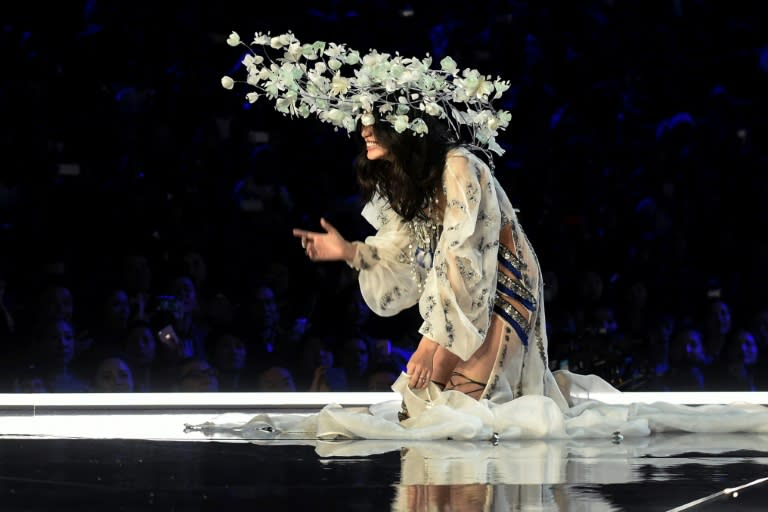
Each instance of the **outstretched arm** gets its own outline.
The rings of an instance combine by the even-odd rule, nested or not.
[[[310,260],[315,261],[345,261],[350,262],[354,259],[356,252],[355,246],[340,235],[336,228],[323,218],[321,218],[320,223],[325,233],[297,229],[293,229],[293,235],[301,240],[301,244]]]

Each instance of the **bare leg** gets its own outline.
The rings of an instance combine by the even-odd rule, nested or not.
[[[460,362],[460,358],[443,347],[441,345],[437,350],[434,356],[433,363],[433,368],[432,381],[443,389],[448,382],[456,366]]]

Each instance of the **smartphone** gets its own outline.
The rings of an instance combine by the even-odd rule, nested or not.
[[[179,340],[177,335],[172,325],[167,325],[161,329],[157,333],[160,342],[167,347],[178,351],[179,345]]]

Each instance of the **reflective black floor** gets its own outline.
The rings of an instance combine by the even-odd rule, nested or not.
[[[523,441],[492,443],[429,442],[405,443],[362,441],[336,442],[295,441],[290,444],[267,441],[252,442],[239,439],[200,440],[84,439],[0,437],[0,510],[48,511],[77,510],[137,511],[142,510],[186,511],[211,510],[341,510],[364,511],[414,510],[629,511],[664,511],[768,476],[768,435],[682,435],[678,434],[626,440],[552,441]],[[768,484],[759,483],[738,492],[738,498],[713,498],[686,511],[768,510]]]

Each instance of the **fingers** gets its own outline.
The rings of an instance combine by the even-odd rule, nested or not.
[[[317,232],[295,228],[292,231],[293,236],[298,238],[314,236],[321,234],[323,234]]]
[[[334,226],[329,223],[325,218],[321,218],[320,221],[321,227],[330,233],[333,233],[338,232],[337,231]]]
[[[294,237],[300,238],[302,248],[304,249],[308,256],[310,256],[310,245],[313,241],[313,236],[318,233],[299,229],[293,229],[292,233]]]
[[[409,382],[411,388],[422,389],[427,387],[430,381],[430,373],[424,369],[423,371],[415,372],[409,375],[410,379],[410,384]]]

